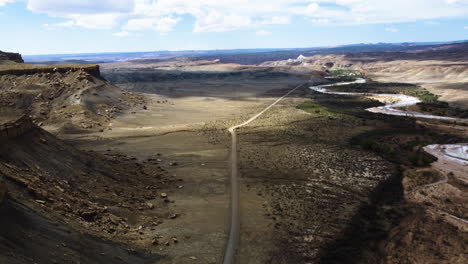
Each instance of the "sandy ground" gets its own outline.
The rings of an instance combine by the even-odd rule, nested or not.
[[[426,61],[399,61],[389,62],[368,66],[370,69],[369,76],[376,81],[389,82],[397,82],[416,83],[427,89],[432,93],[440,96],[440,100],[445,101],[455,106],[468,109],[468,94],[467,90],[468,70],[468,65],[466,62],[438,61],[424,60]]]
[[[355,133],[363,132],[358,128],[351,128],[350,120],[342,119],[329,121],[321,120],[320,115],[306,113],[295,108],[307,99],[293,97],[285,100],[277,107],[239,132],[241,170],[242,178],[241,205],[242,219],[241,226],[242,232],[240,250],[237,263],[300,263],[319,262],[324,246],[330,243],[344,231],[359,207],[366,201],[369,194],[378,184],[389,178],[392,172],[391,165],[380,159],[366,153],[357,151],[342,145],[343,141]],[[335,122],[341,123],[340,129]],[[340,214],[335,214],[336,210],[340,210]]]
[[[454,144],[452,145],[432,145],[425,147],[425,151],[437,157],[438,161],[432,164],[433,167],[445,174],[453,173],[456,177],[466,183],[468,183],[468,159],[467,144]]]
[[[190,86],[188,82],[171,84],[175,89],[172,94],[146,94],[151,98],[146,110],[125,114],[116,118],[104,132],[87,135],[64,135],[80,148],[103,152],[107,151],[127,153],[140,159],[161,153],[160,159],[163,164],[177,162],[177,166],[168,166],[169,172],[182,179],[184,187],[178,190],[171,196],[175,203],[169,207],[180,216],[159,226],[158,230],[165,238],[170,234],[189,238],[183,239],[176,245],[155,247],[152,251],[168,258],[167,263],[193,263],[193,256],[200,263],[219,263],[223,256],[229,219],[229,168],[228,164],[230,140],[227,128],[245,121],[297,85],[297,79],[267,80],[241,82],[239,86],[234,82],[218,82],[196,83]],[[241,182],[241,239],[237,263],[286,263],[290,256],[301,263],[305,260],[319,259],[321,248],[344,230],[358,208],[376,186],[390,176],[392,170],[390,165],[370,154],[361,153],[348,149],[341,155],[331,154],[342,148],[332,143],[321,144],[314,140],[312,145],[302,142],[302,135],[298,138],[288,136],[289,125],[299,123],[310,124],[314,122],[309,114],[295,107],[307,100],[303,94],[309,89],[302,89],[298,94],[286,99],[263,116],[239,131]],[[347,168],[347,157],[366,156],[359,167]],[[352,128],[354,121],[346,125],[339,125],[346,133],[345,139],[364,130]],[[307,136],[313,137],[326,137],[329,124]],[[291,134],[309,133],[306,128],[293,126]],[[347,213],[335,217],[331,212],[339,208]],[[290,233],[303,233],[300,237],[289,238]],[[314,222],[318,229],[307,227],[307,222]],[[343,135],[333,135],[339,142],[343,142]],[[283,216],[279,209],[290,204]],[[332,191],[338,184],[344,191]],[[163,87],[169,84],[161,83],[154,88]],[[349,201],[350,197],[358,198],[353,203]],[[335,160],[328,164],[324,161],[328,159]],[[199,90],[203,96],[194,96]],[[184,92],[190,96],[181,96]],[[314,187],[321,191],[315,192]]]
[[[451,103],[455,106],[462,107],[460,108],[468,109],[468,82],[462,82],[458,83],[425,83],[421,85],[432,93],[440,96],[440,100],[445,101]]]
[[[386,263],[395,263],[395,260],[405,260],[412,263],[466,263],[466,246],[468,226],[468,209],[466,205],[467,195],[467,181],[468,169],[465,161],[447,156],[443,150],[460,149],[454,146],[466,146],[466,143],[461,145],[432,145],[425,148],[427,152],[437,157],[438,161],[433,163],[430,168],[406,171],[403,184],[405,191],[405,198],[408,203],[405,209],[405,216],[398,227],[394,228],[390,233],[388,240],[383,247],[386,252]],[[408,250],[399,250],[400,246]],[[424,243],[420,241],[431,241]]]
[[[363,110],[379,103],[343,96],[316,93],[304,86],[256,120],[238,131],[240,184],[241,235],[237,263],[327,263],[328,258],[339,264],[342,259],[354,258],[366,239],[361,233],[367,234],[375,245],[375,237],[384,233],[391,220],[385,220],[382,225],[371,226],[366,217],[375,212],[363,210],[373,206],[375,192],[395,179],[398,167],[375,153],[350,143],[352,139],[364,133],[391,127],[386,119]],[[132,244],[161,258],[160,263],[220,263],[223,257],[229,224],[229,167],[230,136],[227,129],[247,120],[299,84],[308,82],[310,76],[293,76],[267,72],[230,73],[228,66],[224,72],[207,75],[188,68],[189,74],[182,78],[176,73],[158,73],[154,81],[149,73],[141,80],[127,80],[135,75],[115,76],[122,88],[131,91],[143,92],[148,99],[145,105],[117,115],[98,132],[84,133],[61,133],[52,129],[58,136],[79,149],[111,155],[125,154],[136,163],[152,162],[164,170],[168,178],[178,183],[158,190],[169,195],[166,203],[156,194],[137,202],[152,203],[156,207],[122,215],[132,227]],[[449,213],[463,217],[465,208],[458,205],[461,200],[455,200]],[[344,246],[336,242],[350,233],[359,240]],[[320,102],[328,106],[318,106],[311,111],[300,110],[298,105]],[[136,223],[151,222],[153,217],[159,219],[157,224],[138,227]],[[446,254],[459,253],[459,246]],[[151,185],[144,192],[151,192]],[[394,251],[401,251],[397,244]]]
[[[361,207],[369,203],[369,195],[382,183],[390,179],[395,170],[393,165],[372,153],[349,146],[348,141],[353,137],[375,128],[354,117],[331,113],[307,113],[295,107],[305,102],[312,91],[305,88],[280,103],[259,119],[239,131],[241,187],[241,239],[236,263],[301,263],[318,262],[329,251],[326,246],[334,243],[335,239],[345,232]],[[279,81],[273,80],[250,81],[238,83],[234,81],[178,82],[145,83],[127,88],[144,90],[149,93],[153,84],[155,92],[146,94],[150,99],[146,109],[121,115],[114,120],[104,132],[85,135],[62,135],[80,148],[102,152],[108,151],[126,153],[141,159],[160,153],[161,163],[166,165],[170,173],[183,180],[183,188],[177,190],[170,196],[175,202],[169,205],[169,210],[178,214],[177,218],[160,224],[155,234],[165,237],[177,236],[180,241],[176,244],[154,246],[151,251],[166,257],[163,263],[191,263],[195,260],[200,263],[218,263],[222,260],[229,224],[229,136],[227,128],[245,121],[297,84],[297,79]]]
[[[167,257],[167,263],[193,263],[195,257],[198,263],[219,263],[222,259],[227,238],[229,197],[229,172],[228,167],[229,139],[227,128],[230,122],[234,122],[248,116],[277,98],[263,95],[268,91],[297,85],[297,81],[292,79],[290,83],[283,81],[277,83],[273,81],[248,83],[248,92],[238,89],[231,90],[232,84],[224,89],[227,99],[216,96],[220,91],[213,95],[178,97],[155,94],[146,94],[150,99],[146,110],[130,113],[117,117],[104,132],[85,135],[61,135],[82,149],[104,152],[109,151],[123,153],[142,159],[149,158],[160,152],[161,163],[167,165],[170,173],[183,180],[181,187],[170,197],[176,202],[170,206],[179,216],[158,226],[157,233],[163,236],[177,236],[179,243],[169,246],[155,246],[152,250],[156,253]],[[254,90],[249,89],[255,85],[260,88]],[[221,141],[218,135],[227,139]],[[196,88],[204,86],[197,83]],[[177,166],[168,166],[175,162]],[[212,132],[218,136],[212,137]]]

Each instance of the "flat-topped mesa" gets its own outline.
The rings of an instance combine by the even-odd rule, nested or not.
[[[30,75],[40,73],[64,73],[78,71],[83,71],[89,74],[99,78],[100,77],[100,69],[98,65],[93,64],[73,65],[75,64],[65,65],[41,65],[25,64],[21,54],[17,53],[12,53],[0,51],[0,75]]]
[[[24,59],[23,61],[21,54],[17,53],[13,53],[5,52],[0,51],[0,61],[12,61],[18,63],[24,63]]]
[[[20,64],[14,64],[12,65],[0,65],[0,75],[28,75],[40,73],[66,73],[72,71],[72,72],[79,71],[83,71],[89,74],[99,78],[100,77],[100,70],[99,65],[94,64],[78,65],[42,65]]]

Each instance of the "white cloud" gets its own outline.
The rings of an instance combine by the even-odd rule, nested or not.
[[[334,10],[337,15],[332,17],[325,15],[330,21],[341,24],[364,24],[387,23],[392,23],[411,22],[423,20],[452,17],[463,17],[468,15],[468,0],[394,0],[390,1],[376,0],[317,0],[316,3],[333,3],[344,9],[338,10]],[[326,8],[327,12],[331,12],[333,8]],[[324,7],[321,7],[321,14]],[[342,14],[340,17],[338,13]]]
[[[242,28],[248,27],[252,25],[252,21],[250,17],[234,14],[224,14],[217,11],[212,10],[203,14],[203,13],[196,16],[196,21],[194,29],[194,32],[198,33],[207,32],[222,32],[236,30]]]
[[[134,9],[134,0],[96,0],[92,1],[88,0],[28,0],[27,7],[30,10],[37,13],[44,13],[52,17],[66,18],[72,21],[73,26],[95,29],[110,29],[114,27],[119,19],[126,18]]]
[[[15,2],[17,0],[0,0],[0,6],[5,6],[6,4]]]
[[[329,20],[327,19],[320,18],[322,19],[311,19],[310,21],[315,24],[328,24],[329,22]]]
[[[129,20],[125,26],[123,26],[123,29],[126,30],[134,31],[145,30],[149,30],[153,28],[155,23],[157,22],[157,19],[151,18],[140,18],[138,19],[133,19]]]
[[[76,25],[75,21],[71,20],[63,22],[54,24],[46,24],[42,25],[47,29],[50,30],[54,30],[59,28],[70,27],[75,26]]]
[[[446,0],[447,3],[452,4],[463,3],[463,2],[467,3],[468,1],[464,0]]]
[[[393,33],[399,32],[399,29],[394,27],[388,27],[384,29],[386,30],[385,31]]]
[[[256,32],[257,35],[262,36],[266,36],[271,35],[271,32],[264,30],[260,30]]]
[[[130,19],[124,27],[123,25],[123,30],[128,31],[154,30],[156,30],[162,33],[166,33],[172,31],[173,27],[182,19],[169,16],[164,17],[148,18],[144,18]]]
[[[311,3],[306,7],[305,12],[305,14],[312,16],[316,15],[320,8],[320,6],[316,3]]]
[[[32,11],[50,14],[51,15],[68,15],[75,14],[73,15],[81,14],[79,15],[88,14],[98,14],[121,13],[128,13],[133,11],[134,7],[134,0],[65,0],[28,0],[27,8]]]
[[[261,24],[266,25],[281,25],[288,24],[290,23],[289,18],[290,17],[284,16],[271,16],[273,17],[267,18],[261,21]]]
[[[128,31],[121,31],[119,32],[114,33],[111,35],[118,37],[127,37],[131,35]]]
[[[467,30],[468,30],[468,26],[465,26],[464,29]]]
[[[289,17],[305,18],[313,23],[320,24],[328,23],[342,25],[365,24],[393,24],[405,22],[436,20],[440,18],[461,17],[468,17],[468,0],[322,0],[22,0],[27,2],[28,9],[34,12],[44,13],[50,16],[74,21],[72,25],[90,28],[114,28],[119,24],[123,24],[122,31],[136,31],[146,29],[156,30],[163,33],[171,31],[180,20],[182,16],[192,16],[195,20],[193,32],[218,32],[250,28],[258,28],[262,25],[268,25],[289,24]],[[15,0],[0,0],[0,5],[4,5]]]
[[[117,20],[121,16],[117,14],[80,14],[78,15],[71,15],[70,18],[72,18],[75,22],[76,26],[85,27],[83,28],[100,29],[111,29],[117,24]]]
[[[160,32],[165,33],[172,31],[173,27],[182,19],[180,18],[175,18],[170,16],[166,16],[159,19],[159,20],[156,24],[156,30]]]

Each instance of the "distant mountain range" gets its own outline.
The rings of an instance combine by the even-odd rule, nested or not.
[[[295,58],[300,55],[311,56],[321,54],[333,54],[348,53],[371,52],[408,52],[420,50],[422,48],[438,48],[458,44],[468,43],[468,39],[461,41],[444,42],[398,43],[355,44],[330,47],[319,47],[286,49],[282,48],[274,49],[243,49],[221,50],[203,50],[169,51],[135,52],[109,53],[64,54],[40,55],[27,55],[23,56],[26,63],[39,64],[76,64],[99,63],[105,63],[132,60],[152,60],[156,59],[161,60],[179,57],[187,57],[213,60],[214,59],[219,59],[224,63],[257,64],[267,61],[282,60],[290,58]]]

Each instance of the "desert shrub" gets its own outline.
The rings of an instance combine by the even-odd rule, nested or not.
[[[428,155],[421,152],[417,152],[409,155],[408,160],[413,166],[427,166],[431,164],[434,160],[434,159],[429,156]]]
[[[408,92],[408,95],[416,97],[419,99],[424,103],[429,104],[440,103],[442,103],[438,101],[439,97],[439,96],[433,94],[425,89],[419,88],[421,89],[418,89],[411,91]]]
[[[362,74],[358,71],[354,70],[340,69],[336,69],[338,70],[334,70],[330,71],[332,75],[337,76],[357,77],[362,77]]]
[[[384,143],[380,143],[372,139],[363,139],[360,143],[360,145],[362,148],[376,152],[380,154],[392,154],[395,152],[394,151],[393,147],[389,145]]]

